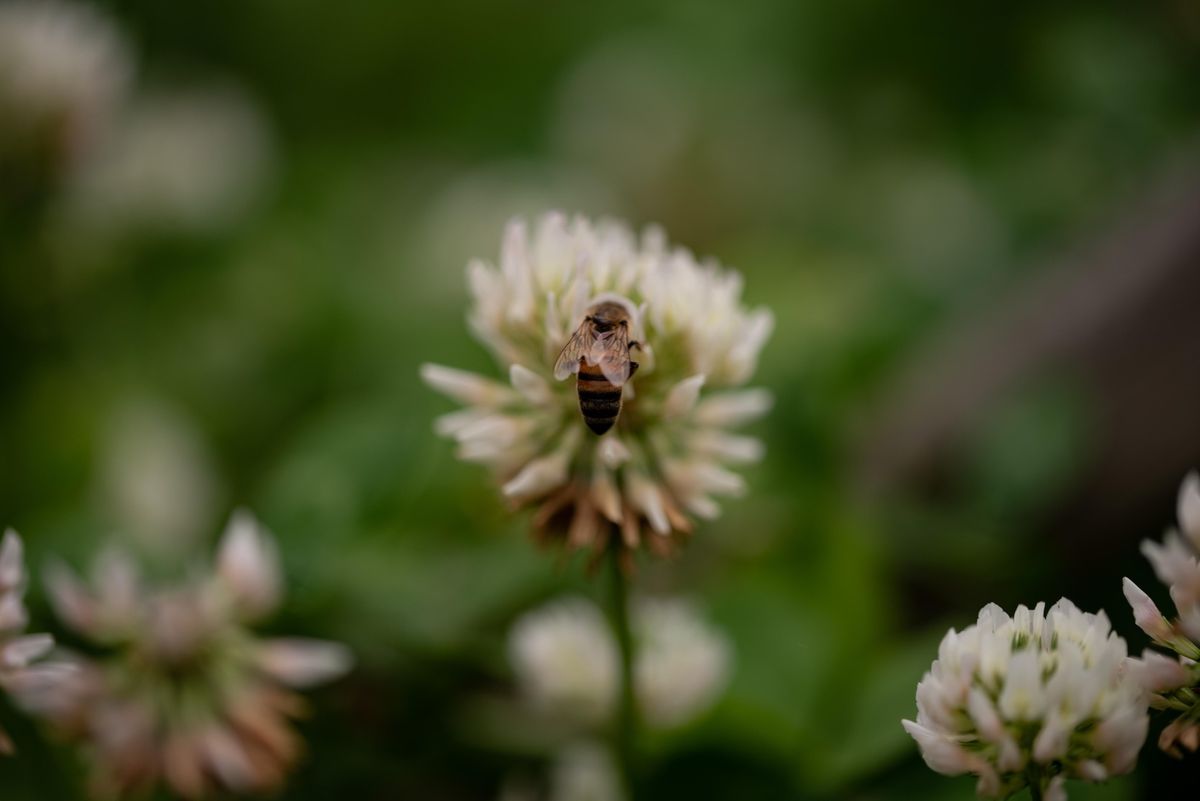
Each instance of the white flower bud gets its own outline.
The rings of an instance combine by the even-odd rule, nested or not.
[[[1170,623],[1162,614],[1152,599],[1133,582],[1126,577],[1123,581],[1123,589],[1125,596],[1133,611],[1136,624],[1149,636],[1157,642],[1168,643],[1174,638],[1174,630]]]
[[[253,515],[245,510],[237,510],[232,516],[220,543],[217,561],[217,575],[239,611],[249,619],[255,619],[272,611],[280,600],[282,581],[278,550],[270,534],[263,529]]]

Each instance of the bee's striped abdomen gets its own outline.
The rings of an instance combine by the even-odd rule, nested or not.
[[[592,431],[599,435],[608,431],[616,421],[621,408],[622,389],[612,384],[599,371],[593,372],[587,367],[581,366],[578,376],[577,387],[580,409],[585,422]]]

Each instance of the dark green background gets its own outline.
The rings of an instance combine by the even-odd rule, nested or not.
[[[973,783],[929,773],[899,724],[947,626],[966,626],[983,603],[1051,602],[1065,593],[1089,610],[1103,605],[1136,652],[1145,644],[1119,594],[1120,575],[1148,580],[1136,544],[1168,525],[1183,464],[1158,464],[1161,476],[1104,532],[1061,525],[1090,497],[1088,480],[1120,415],[1096,415],[1096,390],[1068,368],[1019,382],[946,447],[935,476],[892,474],[883,493],[867,491],[869,437],[930,340],[946,339],[1033,284],[1064,249],[1108,230],[1191,143],[1200,114],[1200,22],[1190,3],[823,0],[731,3],[341,2],[250,0],[106,3],[136,43],[143,86],[167,90],[217,78],[242,84],[272,122],[278,159],[266,199],[234,227],[209,235],[129,234],[102,246],[59,247],[43,209],[12,217],[1,242],[0,518],[24,533],[35,570],[51,552],[81,563],[123,525],[102,500],[104,431],[130,400],[150,399],[189,423],[211,455],[217,481],[207,542],[234,504],[251,506],[282,540],[290,602],[271,628],[350,642],[361,662],[352,677],[315,695],[315,716],[303,725],[311,752],[284,796],[290,799],[490,799],[511,770],[535,770],[540,758],[498,738],[480,703],[508,689],[503,633],[515,615],[561,590],[600,594],[578,563],[535,551],[477,467],[459,463],[430,421],[452,407],[417,381],[422,360],[493,370],[464,326],[466,258],[496,254],[503,220],[550,206],[664,225],[672,237],[745,273],[747,302],[770,305],[779,321],[755,380],[776,394],[777,408],[754,430],[771,444],[765,464],[746,471],[751,491],[700,533],[677,563],[642,565],[640,582],[697,598],[735,643],[737,672],[719,707],[690,729],[645,741],[645,799],[970,799]],[[76,761],[4,709],[22,755],[0,763],[0,792],[10,799],[75,798]],[[1196,763],[1172,764],[1148,747],[1137,777],[1070,792],[1078,801],[1158,798]],[[35,625],[53,627],[36,581]],[[1200,463],[1200,431],[1176,432]],[[1163,340],[1143,356],[1150,361],[1179,343]]]

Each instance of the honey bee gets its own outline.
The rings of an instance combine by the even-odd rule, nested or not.
[[[599,301],[589,308],[582,322],[558,356],[554,369],[555,379],[562,380],[572,373],[577,373],[577,388],[580,410],[587,426],[597,435],[605,434],[614,424],[620,412],[624,384],[635,374],[639,364],[630,359],[630,349],[640,348],[639,342],[629,340],[631,314],[624,304],[614,301]]]

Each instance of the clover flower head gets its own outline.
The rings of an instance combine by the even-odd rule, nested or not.
[[[1065,799],[1064,779],[1073,778],[1094,782],[1131,771],[1147,733],[1148,721],[1144,692],[1127,662],[1126,643],[1112,631],[1105,613],[1086,613],[1064,598],[1046,612],[1042,603],[1031,609],[1020,606],[1012,617],[993,604],[980,611],[978,622],[959,633],[951,629],[939,647],[938,657],[917,687],[918,719],[902,721],[905,729],[917,742],[929,768],[948,775],[971,774],[978,776],[977,791],[982,798],[1002,798],[1036,783],[1048,798]]]
[[[33,149],[61,163],[73,161],[93,142],[126,93],[132,78],[132,58],[126,41],[112,21],[92,5],[58,0],[18,0],[0,4],[0,148],[19,148],[21,153]]]
[[[583,598],[575,597],[555,600],[519,618],[509,635],[509,656],[523,694],[538,712],[587,729],[601,726],[612,718],[619,686],[618,646],[608,623],[595,605]],[[733,651],[723,635],[706,622],[691,604],[679,599],[636,598],[632,606],[631,625],[635,644],[633,671],[635,697],[642,718],[650,728],[672,728],[688,723],[712,705],[727,683]]]
[[[625,801],[626,797],[619,772],[610,752],[601,745],[589,742],[577,742],[563,747],[554,757],[550,771],[548,801]]]
[[[84,229],[118,233],[143,229],[176,234],[210,234],[237,222],[253,209],[269,179],[274,159],[274,146],[266,114],[250,96],[233,84],[213,87],[180,88],[168,93],[149,93],[139,97],[113,125],[113,132],[73,180],[65,211],[69,220]]]
[[[574,722],[597,725],[610,715],[616,697],[619,678],[619,666],[617,649],[606,620],[597,608],[586,599],[573,597],[558,600],[526,614],[517,621],[509,634],[509,654],[522,694],[538,709]]]
[[[1196,557],[1200,549],[1200,475],[1194,472],[1186,477],[1180,489],[1177,506],[1178,529],[1169,530],[1162,544],[1147,540],[1142,543],[1142,551],[1152,565],[1157,576],[1167,587],[1176,609],[1176,617],[1168,619],[1149,595],[1128,578],[1124,578],[1124,592],[1134,614],[1135,622],[1152,640],[1155,646],[1173,653],[1170,657],[1158,651],[1146,650],[1140,660],[1134,660],[1134,669],[1155,708],[1177,712],[1178,716],[1164,729],[1159,738],[1159,747],[1173,756],[1200,749],[1200,703],[1197,692],[1200,687],[1200,670],[1196,667],[1200,654],[1200,560]]]
[[[723,634],[702,618],[691,604],[680,599],[645,598],[638,601],[634,614],[634,636],[637,647],[634,678],[641,714],[650,726],[665,728],[681,725],[695,718],[713,703],[727,684],[732,663],[732,648]]]
[[[9,528],[0,541],[0,687],[11,693],[32,677],[50,668],[36,661],[54,646],[52,638],[48,634],[23,635],[28,621],[28,614],[23,601],[27,578],[24,565],[23,544],[17,533]],[[12,753],[13,745],[6,732],[0,728],[0,753]]]
[[[514,505],[536,504],[534,527],[544,538],[559,539],[572,547],[604,549],[616,530],[624,547],[631,550],[644,544],[658,553],[671,553],[692,529],[692,517],[712,518],[720,512],[713,495],[739,495],[745,481],[728,467],[761,459],[762,443],[730,430],[764,414],[771,400],[763,390],[744,389],[774,322],[767,309],[748,310],[741,301],[741,275],[713,264],[699,264],[687,250],[669,246],[662,232],[651,227],[639,239],[624,225],[550,213],[530,232],[523,221],[512,222],[506,231],[498,267],[478,260],[467,268],[474,303],[468,321],[475,336],[490,349],[508,376],[505,382],[438,365],[422,366],[424,381],[467,407],[437,420],[437,431],[457,441],[461,459],[487,464]],[[555,380],[555,360],[597,303],[616,303],[628,315],[628,340],[641,346],[627,353],[639,365],[622,386],[621,410],[614,427],[599,437],[589,430],[581,414],[575,379]]]
[[[340,644],[297,638],[260,639],[248,628],[280,601],[278,556],[272,539],[247,512],[236,513],[223,538],[215,570],[205,571],[176,586],[148,587],[134,562],[122,552],[109,550],[94,565],[89,584],[61,565],[48,576],[52,601],[61,620],[92,647],[93,655],[63,654],[58,664],[71,668],[47,673],[21,683],[14,693],[20,705],[64,736],[81,743],[91,762],[91,790],[100,797],[125,797],[163,783],[181,797],[192,799],[219,794],[268,791],[279,786],[301,751],[301,743],[288,722],[304,713],[304,702],[294,690],[334,679],[350,667],[350,653]]]

